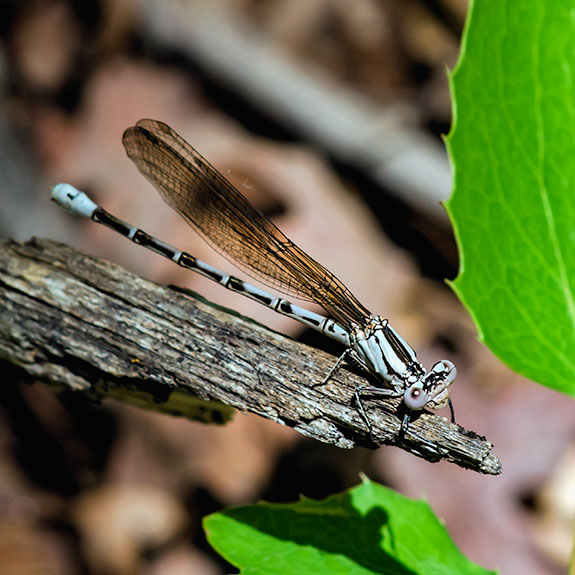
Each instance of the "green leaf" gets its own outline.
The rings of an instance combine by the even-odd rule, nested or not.
[[[455,178],[453,194],[447,207],[454,226],[460,252],[460,274],[452,286],[475,320],[480,337],[499,358],[516,371],[551,388],[575,395],[575,5],[573,0],[530,0],[524,3],[505,0],[472,1],[459,63],[451,79],[455,123],[447,142]]]
[[[426,502],[411,500],[364,478],[363,484],[341,494],[319,501],[303,498],[298,503],[284,504],[260,503],[256,505],[237,508],[213,514],[204,519],[204,526],[209,543],[231,563],[240,568],[243,575],[323,575],[365,575],[374,574],[397,575],[486,575],[492,573],[466,559],[457,549],[443,526],[435,516]]]

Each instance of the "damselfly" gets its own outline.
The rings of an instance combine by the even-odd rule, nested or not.
[[[377,385],[364,385],[356,388],[354,394],[357,406],[371,434],[372,426],[361,399],[366,396],[401,397],[407,409],[401,428],[406,431],[411,412],[427,408],[436,409],[449,404],[452,421],[454,417],[449,391],[457,373],[452,361],[440,360],[427,372],[408,343],[393,329],[388,320],[370,313],[345,286],[341,281],[292,242],[233,186],[230,182],[166,124],[152,120],[141,120],[137,125],[126,130],[123,136],[123,146],[142,174],[157,188],[165,202],[175,210],[215,249],[236,263],[243,271],[280,292],[305,300],[318,303],[330,316],[324,317],[271,294],[223,272],[115,217],[96,204],[84,193],[67,184],[57,184],[52,191],[52,198],[60,205],[75,214],[87,217],[112,229],[136,243],[156,252],[183,267],[194,271],[219,283],[228,289],[255,300],[279,313],[291,317],[345,345],[346,349],[322,382],[326,384],[347,357],[375,376]]]

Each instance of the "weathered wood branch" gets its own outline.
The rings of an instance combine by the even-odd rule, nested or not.
[[[144,280],[118,266],[59,243],[35,239],[25,243],[0,241],[0,359],[19,367],[29,379],[40,380],[56,388],[81,391],[96,398],[115,397],[143,407],[215,422],[228,420],[233,408],[254,413],[290,427],[309,437],[344,448],[359,446],[376,448],[353,402],[353,390],[366,381],[358,372],[344,368],[326,385],[319,384],[335,360],[332,356],[292,340],[243,317],[209,303],[202,298]],[[423,413],[402,437],[397,400],[381,401],[366,402],[376,436],[381,444],[394,445],[431,461],[445,459],[482,473],[499,474],[502,467],[491,451],[492,445],[485,439],[434,414]]]

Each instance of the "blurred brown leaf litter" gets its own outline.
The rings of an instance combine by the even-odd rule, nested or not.
[[[209,67],[178,42],[178,21],[170,21],[171,3],[156,2],[152,16],[147,2],[36,0],[24,3],[6,0],[0,6],[3,57],[0,160],[4,206],[0,226],[3,237],[51,236],[110,259],[160,283],[190,287],[211,300],[317,346],[329,345],[285,319],[193,276],[89,223],[84,225],[56,212],[47,199],[50,184],[64,180],[91,191],[108,210],[218,267],[240,274],[203,244],[161,201],[126,158],[120,141],[123,130],[145,116],[170,124],[276,221],[285,234],[339,276],[367,307],[390,316],[427,366],[438,356],[452,358],[461,373],[453,395],[458,420],[492,438],[505,467],[501,478],[478,477],[448,464],[430,465],[391,448],[345,452],[307,441],[292,431],[250,415],[238,414],[232,423],[218,428],[147,412],[109,401],[99,406],[69,394],[57,395],[43,385],[17,384],[18,374],[8,369],[0,394],[0,573],[217,574],[232,571],[209,549],[201,530],[201,517],[224,506],[262,500],[293,501],[299,493],[318,498],[357,483],[360,470],[412,497],[426,496],[464,553],[474,561],[509,574],[550,575],[566,571],[572,531],[572,478],[575,423],[572,404],[550,391],[524,381],[501,365],[477,341],[470,319],[441,279],[455,276],[457,262],[449,223],[363,178],[360,172],[337,166],[321,143],[306,141],[298,127],[268,113],[225,81],[209,75]],[[466,7],[462,0],[323,0],[311,3],[300,0],[203,2],[226,12],[240,29],[246,22],[261,35],[261,50],[284,52],[307,74],[322,78],[335,91],[345,88],[397,114],[396,120],[435,138],[450,128],[450,101],[444,67],[455,65]],[[175,29],[172,46],[155,36],[146,19],[165,20]]]

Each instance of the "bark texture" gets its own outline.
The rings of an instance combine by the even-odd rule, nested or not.
[[[354,388],[366,383],[364,375],[346,365],[325,385],[320,384],[336,358],[290,339],[230,311],[211,304],[198,295],[151,283],[115,265],[54,241],[34,239],[25,243],[0,241],[0,359],[29,381],[41,381],[57,389],[77,390],[98,399],[112,397],[144,407],[214,423],[225,423],[238,408],[292,427],[304,435],[342,448],[375,447],[379,444],[394,445],[430,461],[446,460],[481,473],[500,474],[500,461],[491,453],[492,445],[486,439],[435,414],[424,413],[410,424],[408,434],[402,436],[398,400],[365,400],[377,443],[373,441],[353,401]]]

